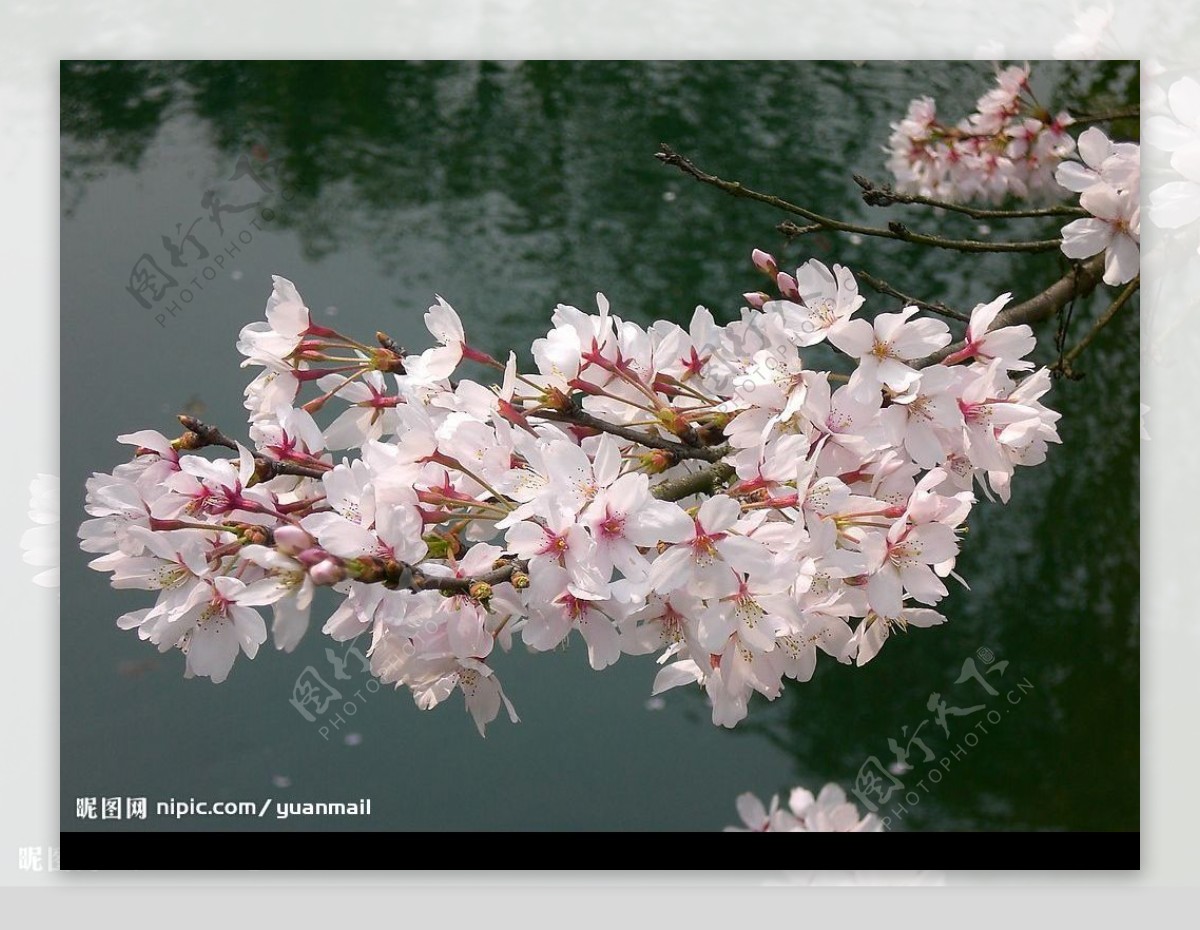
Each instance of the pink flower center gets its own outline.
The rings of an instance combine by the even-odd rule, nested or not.
[[[602,537],[609,539],[616,539],[623,536],[623,529],[625,522],[625,516],[621,514],[616,514],[606,510],[606,515],[604,520],[599,523],[599,530]]]

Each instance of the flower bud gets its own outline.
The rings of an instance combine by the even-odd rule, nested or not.
[[[795,278],[786,273],[780,272],[776,277],[776,284],[782,296],[787,299],[796,301],[800,301],[800,293]]]
[[[336,561],[332,559],[326,559],[311,568],[309,573],[314,584],[320,586],[330,586],[336,584],[345,579],[346,575],[345,569]]]
[[[401,374],[405,374],[405,367],[403,359],[399,354],[387,348],[380,348],[372,352],[369,367],[380,371]]]
[[[280,527],[274,531],[274,538],[276,546],[280,552],[289,555],[294,555],[315,546],[315,540],[304,530],[298,526],[289,524]]]
[[[188,451],[203,448],[205,444],[201,437],[193,431],[187,430],[179,437],[171,441],[171,447],[177,451]]]
[[[639,457],[640,467],[649,474],[659,474],[677,463],[677,457],[669,450],[659,449],[652,449]]]
[[[690,426],[684,417],[676,410],[668,407],[657,412],[656,418],[661,425],[676,436],[690,435],[691,430]]]
[[[752,253],[752,259],[753,263],[757,269],[769,277],[774,278],[779,272],[778,266],[774,257],[770,254],[762,250],[755,248]]]
[[[477,581],[470,586],[469,593],[472,598],[478,601],[485,601],[492,596],[493,591],[492,587],[489,583],[482,581]]]
[[[562,391],[556,387],[550,386],[542,395],[540,399],[540,403],[547,408],[560,412],[566,412],[573,409],[574,404],[570,397]]]
[[[266,528],[258,525],[249,524],[244,526],[240,534],[243,541],[248,544],[259,545],[265,545],[269,538]]]
[[[747,292],[742,295],[748,306],[753,309],[761,310],[770,296],[762,292]]]
[[[300,563],[310,568],[329,558],[329,553],[322,548],[315,546],[297,553],[295,557]]]

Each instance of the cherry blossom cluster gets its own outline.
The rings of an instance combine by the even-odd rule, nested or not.
[[[1062,230],[1062,252],[1072,259],[1084,259],[1103,252],[1105,262],[1103,280],[1110,285],[1126,284],[1139,274],[1140,258],[1140,146],[1135,143],[1114,143],[1100,129],[1093,127],[1083,132],[1078,139],[1078,160],[1063,161],[1056,170],[1055,178],[1062,187],[1079,194],[1080,205],[1090,216],[1069,222]]]
[[[845,791],[835,783],[827,783],[816,797],[807,788],[797,787],[790,792],[786,806],[781,805],[779,795],[772,796],[766,805],[753,793],[744,793],[737,798],[736,807],[743,826],[727,826],[724,832],[884,832],[883,821],[874,814],[861,815],[856,805],[848,800]]]
[[[132,460],[89,480],[81,544],[115,587],[155,591],[156,601],[117,620],[162,651],[180,650],[187,675],[224,681],[239,652],[252,659],[268,635],[261,608],[271,607],[274,646],[290,652],[307,632],[316,588],[332,588],[340,598],[321,630],[338,642],[366,636],[371,670],[384,682],[407,688],[424,710],[460,691],[481,733],[503,707],[517,719],[496,675],[496,658],[519,642],[534,652],[553,651],[580,637],[592,669],[603,669],[626,655],[658,654],[654,692],[697,684],[709,695],[714,723],[731,727],[745,717],[752,694],[777,698],[786,680],[808,681],[820,653],[849,666],[869,663],[894,632],[944,623],[935,606],[945,597],[977,488],[1006,501],[1015,467],[1043,462],[1059,415],[1041,404],[1051,378],[1024,358],[1035,345],[1029,326],[991,328],[1010,294],[975,307],[963,342],[953,349],[947,325],[910,307],[864,319],[856,280],[846,268],[809,261],[789,275],[765,252],[753,254],[778,294],[757,294],[724,326],[699,306],[686,327],[662,320],[647,328],[614,313],[601,294],[594,313],[559,304],[548,332],[532,344],[532,369],[520,371],[514,353],[501,362],[470,344],[456,310],[440,297],[424,316],[435,345],[409,353],[383,332],[369,345],[316,323],[292,282],[276,277],[263,320],[243,328],[236,349],[258,373],[245,390],[248,443],[186,416],[178,438],[147,429],[117,437],[134,450]],[[803,353],[822,342],[838,351],[844,371],[805,368]]]
[[[980,201],[998,203],[1009,197],[1057,200],[1063,193],[1053,180],[1059,162],[1073,151],[1076,143],[1066,130],[1073,120],[1065,111],[1054,116],[1033,98],[1029,83],[1030,69],[1027,65],[1008,67],[997,74],[996,85],[978,99],[975,111],[952,126],[939,120],[935,99],[925,96],[911,101],[905,118],[891,127],[888,166],[896,180],[896,191],[952,202]]]

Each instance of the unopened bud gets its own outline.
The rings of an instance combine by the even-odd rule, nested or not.
[[[240,534],[243,541],[248,544],[259,545],[265,545],[269,537],[268,532],[265,527],[254,525],[247,525]]]
[[[778,266],[774,257],[770,254],[762,250],[755,248],[752,253],[752,260],[755,267],[760,271],[769,277],[775,278],[779,271]]]
[[[311,548],[315,545],[314,539],[304,530],[298,526],[288,524],[278,528],[274,532],[274,540],[279,551],[285,554],[292,555],[299,553]]]
[[[551,387],[542,394],[540,401],[543,406],[549,409],[560,412],[566,412],[571,410],[575,407],[572,399],[565,393],[557,387]]]
[[[769,299],[769,295],[762,292],[746,292],[742,295],[746,303],[751,309],[761,310]]]
[[[677,461],[676,456],[668,450],[660,449],[651,449],[639,458],[642,470],[650,474],[658,474],[673,466]]]
[[[370,364],[372,368],[380,371],[401,374],[405,374],[405,367],[402,357],[392,350],[385,348],[372,351]]]
[[[800,294],[796,280],[790,275],[781,271],[776,277],[776,283],[781,295],[787,299],[796,301],[800,300]]]
[[[329,553],[322,548],[314,546],[314,547],[301,551],[294,556],[303,565],[310,568],[329,558]]]
[[[477,581],[470,586],[469,593],[472,598],[478,601],[485,601],[492,596],[493,591],[492,587],[489,583],[482,581]]]
[[[201,448],[205,445],[198,434],[190,430],[188,430],[179,437],[171,442],[171,447],[178,451],[188,451]]]
[[[657,418],[664,428],[677,436],[682,437],[694,435],[691,426],[682,414],[672,408],[667,408],[657,412]]]
[[[265,458],[255,458],[253,477],[248,486],[251,486],[258,483],[272,480],[277,474],[273,463]]]
[[[345,579],[346,572],[342,565],[332,559],[326,559],[311,568],[309,573],[314,584],[320,586],[330,586],[338,583]]]

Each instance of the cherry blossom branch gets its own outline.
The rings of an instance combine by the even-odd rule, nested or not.
[[[528,571],[528,562],[507,557],[502,564],[497,564],[493,571],[473,576],[443,576],[427,574],[420,566],[397,560],[367,557],[353,561],[355,569],[351,576],[355,581],[366,584],[381,584],[393,590],[405,589],[415,592],[436,590],[446,594],[469,594],[476,598],[488,596],[477,588],[482,585],[491,586],[510,581],[521,584],[520,578],[514,580],[514,575],[521,575]]]
[[[699,459],[711,462],[717,461],[728,451],[717,447],[706,447],[678,442],[628,427],[602,420],[581,410],[563,411],[542,409],[525,411],[525,415],[552,421],[571,424],[608,433],[644,446],[669,452],[679,460],[690,459]]]
[[[1120,108],[1096,114],[1073,117],[1073,124],[1077,125],[1125,119],[1138,119],[1140,115],[1140,106],[1135,105],[1130,107]]]
[[[1048,318],[1073,299],[1090,294],[1100,283],[1104,270],[1104,254],[1101,253],[1073,266],[1071,271],[1040,293],[1022,303],[1007,308],[997,315],[990,329],[1040,322]],[[965,341],[958,341],[924,358],[908,363],[918,369],[937,363],[966,347]]]
[[[913,306],[963,322],[969,322],[969,315],[953,309],[940,302],[928,302],[903,293],[881,279],[875,277],[864,271],[860,270],[856,274],[860,280],[878,292],[899,299],[909,306]]]
[[[897,204],[907,204],[928,206],[962,214],[975,219],[997,219],[1066,216],[1085,216],[1087,212],[1080,207],[1062,204],[1053,206],[1010,209],[997,209],[979,208],[915,194],[905,194],[897,192],[889,185],[877,183],[855,173],[852,178],[863,190],[862,200],[869,205],[885,207]]]
[[[1061,239],[993,242],[981,240],[953,240],[911,232],[902,222],[890,221],[886,229],[832,221],[835,225],[816,223],[802,227],[790,221],[786,221],[777,225],[776,229],[790,239],[824,228],[834,230],[873,236],[933,247],[972,253],[994,252],[1007,253],[1023,253],[1053,251],[1060,247]]]
[[[449,577],[428,575],[420,571],[419,567],[411,566],[402,566],[409,569],[411,575],[409,583],[403,586],[413,591],[435,590],[453,594],[470,593],[479,585],[495,585],[512,580],[513,575],[527,571],[527,563],[520,561],[514,561],[487,573],[472,577]]]
[[[660,482],[651,488],[652,495],[662,501],[676,501],[701,492],[712,493],[721,485],[730,480],[736,473],[733,466],[723,462],[717,462],[712,465],[691,474]]]
[[[1100,282],[1104,267],[1104,255],[1100,254],[1074,266],[1071,272],[1037,295],[998,314],[992,329],[1040,321],[1048,318],[1072,299],[1091,293]],[[653,495],[661,500],[674,501],[702,492],[711,493],[735,475],[733,467],[723,462],[717,462],[709,467],[679,478],[665,480],[652,488]],[[912,367],[919,369],[936,363],[965,347],[965,341],[960,341],[922,359],[911,362]],[[876,286],[870,276],[860,273],[860,277],[871,286]],[[1116,311],[1111,308],[1106,314],[1105,324]],[[912,300],[897,293],[892,293],[901,299]]]
[[[1074,362],[1084,350],[1088,347],[1098,334],[1128,302],[1140,287],[1140,275],[1133,278],[1100,316],[1086,335],[1065,355],[1051,367],[1051,371],[1060,373],[1070,378],[1082,377],[1075,374],[1072,367]]]
[[[178,416],[179,421],[189,433],[185,447],[192,450],[210,446],[219,446],[238,452],[238,444],[216,427],[205,423],[194,417],[182,414]],[[315,478],[320,479],[330,468],[311,466],[277,460],[260,453],[252,453],[257,465],[260,479],[265,481],[280,475]]]
[[[845,222],[828,217],[772,195],[759,192],[744,186],[741,182],[727,180],[703,171],[687,158],[677,153],[668,145],[660,143],[660,150],[655,156],[663,163],[675,167],[700,182],[718,188],[733,196],[757,201],[808,220],[812,226],[807,230],[794,224],[780,226],[780,231],[790,236],[800,235],[814,227],[833,231],[851,233],[964,252],[1036,252],[1056,250],[1061,246],[1061,239],[1007,242],[990,242],[977,240],[951,239],[914,232],[902,223],[892,221],[884,228]]]

